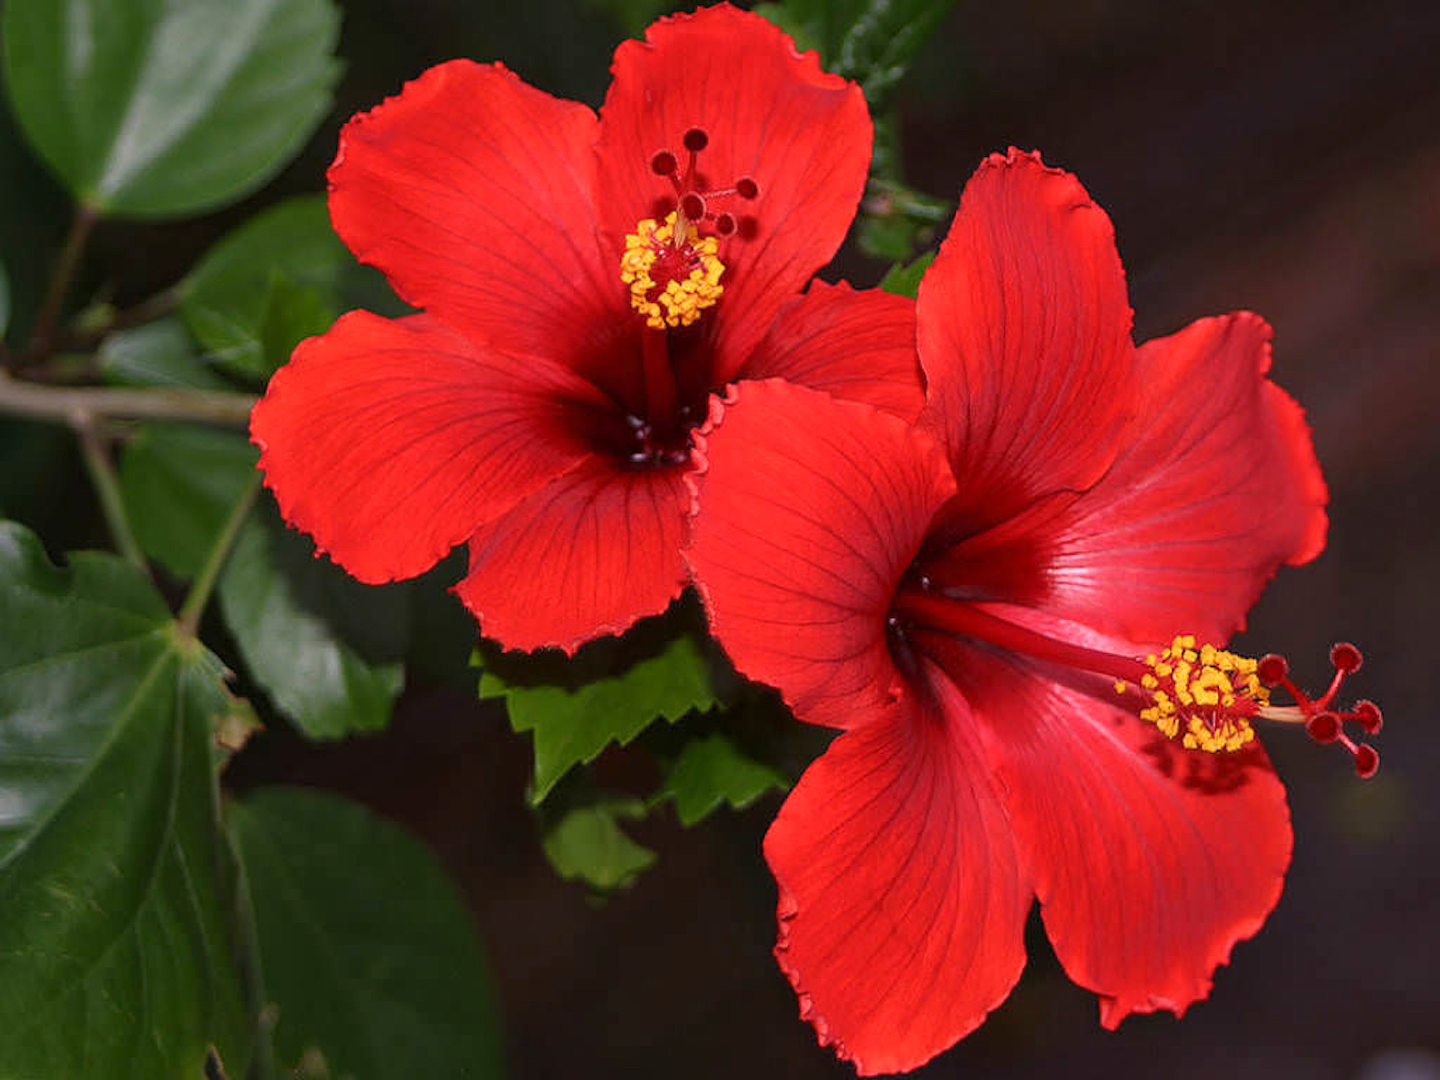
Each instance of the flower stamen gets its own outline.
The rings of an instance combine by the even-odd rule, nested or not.
[[[1158,654],[1151,654],[1142,661],[1148,670],[1139,680],[1139,690],[1153,701],[1138,714],[1172,739],[1179,735],[1185,747],[1213,752],[1237,750],[1254,739],[1253,719],[1301,725],[1316,744],[1339,744],[1351,754],[1357,773],[1365,779],[1377,772],[1380,757],[1372,746],[1355,741],[1345,732],[1344,725],[1352,722],[1368,735],[1376,734],[1384,724],[1381,711],[1372,701],[1360,700],[1349,710],[1336,710],[1332,705],[1345,678],[1359,669],[1363,659],[1358,648],[1346,642],[1333,646],[1330,657],[1334,673],[1324,693],[1312,698],[1290,679],[1288,661],[1274,653],[1256,660],[1197,643],[1193,635],[1180,635]],[[1277,686],[1293,697],[1294,705],[1273,705],[1269,694]],[[1128,692],[1132,683],[1120,678],[1114,684],[1118,693]]]
[[[1343,680],[1361,667],[1361,651],[1349,643],[1336,644],[1330,652],[1334,675],[1324,693],[1313,699],[1290,680],[1286,659],[1273,653],[1257,660],[1197,642],[1193,635],[1178,635],[1159,652],[1140,658],[1089,648],[1029,629],[972,603],[948,597],[923,576],[897,593],[891,616],[891,632],[903,637],[932,631],[969,639],[1042,661],[1108,677],[1117,695],[1138,694],[1143,702],[1138,714],[1168,738],[1177,739],[1188,749],[1210,752],[1236,752],[1255,740],[1254,719],[1301,725],[1317,744],[1337,743],[1350,752],[1358,775],[1366,779],[1378,770],[1379,756],[1372,746],[1350,739],[1343,726],[1352,723],[1373,736],[1384,722],[1378,705],[1363,699],[1346,711],[1333,707]],[[1271,690],[1278,686],[1287,691],[1296,704],[1279,706],[1271,702]]]
[[[1140,710],[1140,718],[1152,723],[1169,738],[1179,737],[1186,748],[1211,752],[1236,751],[1256,737],[1248,718],[1269,704],[1269,692],[1257,676],[1258,661],[1205,644],[1198,647],[1193,635],[1176,636],[1170,645],[1143,658],[1148,672],[1140,678],[1141,690],[1149,694],[1153,704]],[[1116,690],[1123,693],[1129,684],[1117,680]]]
[[[629,288],[631,305],[645,317],[648,328],[661,330],[691,325],[724,294],[720,279],[726,268],[718,256],[719,239],[734,236],[740,225],[733,213],[712,208],[714,202],[734,196],[747,201],[758,198],[761,189],[754,177],[742,176],[729,188],[701,190],[698,169],[699,154],[709,146],[709,135],[703,128],[693,127],[685,131],[681,140],[688,159],[682,176],[678,154],[666,149],[657,150],[650,158],[650,171],[669,180],[675,196],[675,209],[660,222],[650,217],[639,222],[634,232],[626,236],[621,259],[621,279]],[[701,235],[700,224],[708,222],[713,230],[712,235]]]
[[[621,279],[629,288],[631,305],[645,317],[647,326],[657,330],[690,325],[700,318],[701,313],[718,301],[725,288],[719,282],[726,268],[717,256],[718,240],[714,237],[701,237],[695,226],[683,217],[672,211],[661,224],[652,219],[644,219],[637,224],[635,233],[627,235],[621,261]]]

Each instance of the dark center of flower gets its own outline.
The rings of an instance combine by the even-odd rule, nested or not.
[[[1275,653],[1256,660],[1200,643],[1191,635],[1177,635],[1167,646],[1142,658],[1109,653],[1063,641],[1012,622],[973,602],[951,598],[922,577],[900,588],[890,615],[892,633],[922,644],[925,633],[937,633],[984,644],[1051,664],[1108,677],[1118,695],[1138,702],[1138,715],[1170,739],[1178,738],[1187,749],[1215,752],[1237,751],[1254,739],[1253,719],[1301,725],[1316,743],[1341,745],[1350,753],[1358,774],[1366,779],[1378,770],[1379,756],[1372,746],[1352,740],[1343,728],[1347,722],[1372,735],[1382,728],[1382,713],[1373,702],[1361,700],[1344,712],[1333,707],[1340,685],[1363,663],[1359,649],[1348,643],[1336,644],[1329,654],[1334,673],[1327,689],[1316,698],[1306,694],[1289,678],[1287,661]],[[1272,705],[1271,689],[1282,687],[1295,702],[1291,705]]]
[[[629,431],[624,450],[626,463],[634,469],[659,469],[681,465],[689,460],[691,448],[689,432],[694,425],[693,411],[688,405],[677,408],[678,430],[667,432],[658,430],[644,418],[630,413],[624,418]]]

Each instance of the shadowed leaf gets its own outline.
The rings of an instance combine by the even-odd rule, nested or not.
[[[673,723],[691,711],[705,712],[716,705],[708,661],[695,637],[687,632],[660,642],[634,660],[616,647],[646,638],[652,627],[643,627],[617,642],[603,642],[583,648],[572,661],[488,654],[478,687],[481,698],[505,697],[513,730],[534,733],[535,763],[533,802],[539,803],[573,765],[591,762],[610,743],[627,744],[658,718]],[[582,683],[561,682],[570,671],[594,670],[596,657],[601,655],[612,658],[615,666]],[[547,670],[552,682],[531,682],[532,673]]]
[[[397,1077],[464,1077],[482,1080],[500,1076],[500,1038],[494,990],[477,933],[459,894],[426,848],[402,828],[343,798],[314,790],[278,787],[261,789],[229,808],[230,826],[250,877],[267,998],[279,1008],[273,1036],[277,1055],[286,1067],[324,1062],[329,1075],[365,1080],[390,1080]]]
[[[181,320],[174,316],[108,334],[100,346],[96,357],[102,376],[109,382],[121,385],[152,387],[177,387],[199,389],[230,389],[230,384],[213,372],[200,357],[190,336]]]
[[[385,728],[404,680],[398,658],[405,652],[410,613],[404,586],[370,587],[359,585],[328,561],[315,559],[309,541],[282,529],[268,505],[244,527],[219,579],[219,606],[248,669],[277,705],[310,738],[328,739]],[[158,423],[144,427],[126,449],[120,466],[122,488],[141,547],[178,577],[192,578],[234,504],[253,478],[256,451],[240,434]]]
[[[641,873],[656,862],[656,853],[632,840],[619,826],[618,819],[637,820],[645,818],[646,811],[643,802],[631,799],[609,799],[595,804],[571,809],[545,834],[543,845],[547,857],[559,875],[566,880],[582,880],[602,892],[629,887]]]
[[[256,377],[267,376],[285,361],[298,338],[323,331],[334,318],[341,300],[341,282],[354,261],[332,230],[323,195],[295,197],[268,208],[226,235],[208,250],[179,287],[182,315],[199,342],[228,368]],[[297,292],[311,309],[302,320],[294,313],[300,302]],[[277,312],[276,275],[284,282]],[[293,333],[295,340],[279,340]]]
[[[748,757],[724,734],[717,732],[690,741],[671,767],[664,784],[651,800],[657,804],[668,798],[675,800],[677,814],[683,826],[692,826],[707,816],[724,802],[734,809],[742,809],[771,789],[786,790],[789,786],[789,780],[774,767]]]

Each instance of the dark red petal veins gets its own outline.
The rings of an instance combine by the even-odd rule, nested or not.
[[[804,295],[788,302],[737,376],[743,379],[779,377],[850,400],[860,401],[913,422],[925,400],[915,350],[915,302],[878,290],[854,290],[847,284],[830,285],[816,280]]]
[[[714,385],[726,383],[765,332],[777,312],[837,250],[856,211],[868,171],[872,134],[868,110],[858,85],[821,71],[816,53],[798,54],[791,39],[762,17],[723,5],[661,19],[648,29],[645,41],[625,41],[614,54],[614,79],[602,109],[596,184],[602,226],[618,258],[626,235],[640,219],[654,216],[656,199],[674,194],[648,167],[658,151],[675,149],[690,129],[702,129],[708,138],[699,159],[702,190],[735,183],[741,200],[723,207],[739,219],[737,232],[722,245],[725,295],[712,314],[718,359]]]
[[[765,854],[780,887],[778,961],[800,995],[801,1015],[814,1026],[820,1040],[854,1063],[861,1076],[916,1068],[969,1033],[1009,994],[1024,964],[1023,925],[1032,897],[964,704],[942,677],[928,703],[909,697],[836,739],[802,777],[765,837]]]
[[[1044,166],[1038,155],[1013,152],[988,158],[967,185],[951,231],[920,286],[917,313],[919,350],[930,402],[924,420],[945,442],[956,476],[964,478],[959,497],[947,513],[959,532],[971,533],[1001,521],[1048,492],[1089,487],[1103,475],[1120,447],[1123,424],[1134,408],[1132,317],[1111,224],[1072,175]]]
[[[529,650],[552,646],[569,652],[596,635],[622,632],[641,617],[661,613],[682,590],[688,576],[680,554],[688,496],[680,468],[627,470],[604,457],[595,457],[531,495],[502,517],[479,529],[470,542],[470,569],[454,591],[480,621],[481,632],[508,647]]]
[[[314,537],[318,546],[359,580],[377,583],[413,576],[429,568],[482,524],[588,457],[589,450],[574,434],[582,413],[606,406],[594,389],[557,365],[535,358],[511,358],[483,348],[423,314],[392,321],[364,312],[351,312],[324,335],[301,342],[290,362],[276,373],[251,415],[251,438],[262,450],[259,464],[286,520]]]
[[[926,641],[920,646],[952,673],[975,710],[1024,865],[1031,869],[1049,937],[1070,978],[1101,995],[1101,1023],[1113,1029],[1127,1014],[1167,1009],[1178,1015],[1209,992],[1214,969],[1227,961],[1236,942],[1255,935],[1278,900],[1293,846],[1286,796],[1258,742],[1228,755],[1187,751],[1110,702],[1045,680],[1024,662],[1009,662],[981,649]]]
[[[897,674],[886,643],[888,613],[897,582],[914,557],[932,515],[954,488],[940,450],[917,430],[887,413],[778,380],[737,384],[717,426],[702,439],[702,472],[692,478],[698,509],[686,555],[705,600],[713,631],[741,672],[779,688],[801,720],[845,728],[891,699]]]
[[[1326,488],[1303,415],[1294,401],[1265,377],[1270,365],[1270,327],[1255,314],[1242,313],[1200,320],[1176,335],[1150,342],[1140,349],[1141,407],[1130,441],[1110,473],[1052,526],[1047,609],[1135,641],[1166,641],[1179,627],[1209,641],[1223,641],[1244,624],[1244,615],[1279,564],[1307,562],[1324,547]]]
[[[331,216],[336,229],[358,258],[383,270],[400,296],[462,331],[502,347],[563,359],[586,344],[596,325],[626,317],[625,294],[618,282],[617,254],[603,251],[597,242],[592,193],[592,153],[599,126],[590,108],[533,89],[504,67],[457,60],[434,67],[378,107],[353,118],[341,132],[339,152],[329,172]],[[636,160],[634,172],[648,171],[648,155]]]

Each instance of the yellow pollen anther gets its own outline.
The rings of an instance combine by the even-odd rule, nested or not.
[[[692,325],[702,312],[716,303],[725,289],[719,282],[726,266],[717,258],[718,242],[715,237],[701,237],[693,223],[686,221],[683,235],[677,244],[675,236],[676,214],[672,211],[661,224],[646,218],[637,224],[635,233],[626,236],[620,264],[621,279],[629,288],[631,305],[645,317],[647,326],[657,329]]]
[[[1261,684],[1257,674],[1258,661],[1197,642],[1193,635],[1180,635],[1160,652],[1147,655],[1141,662],[1147,670],[1138,683],[1143,694],[1147,693],[1154,704],[1140,710],[1139,717],[1153,724],[1168,738],[1179,737],[1186,748],[1212,752],[1237,751],[1256,737],[1248,718],[1269,705],[1269,690]],[[1125,692],[1130,683],[1116,682],[1117,692]]]

